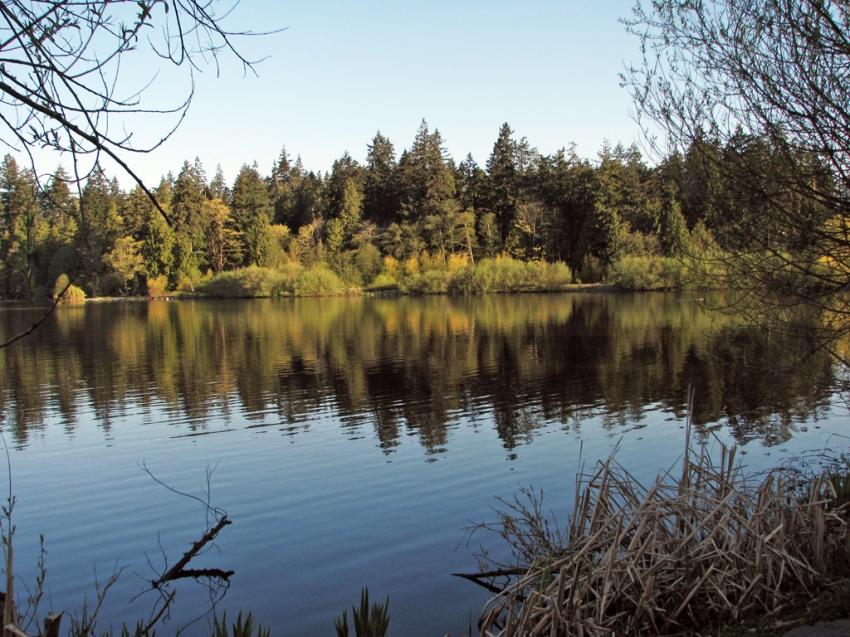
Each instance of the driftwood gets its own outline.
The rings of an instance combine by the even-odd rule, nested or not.
[[[235,571],[215,568],[199,569],[186,569],[189,564],[218,534],[223,528],[232,523],[226,515],[222,515],[214,526],[207,530],[200,539],[194,542],[177,563],[155,580],[151,581],[151,587],[160,591],[162,595],[162,605],[141,632],[147,635],[165,614],[175,599],[175,591],[166,592],[162,589],[167,583],[184,578],[216,578],[226,582]],[[19,619],[12,596],[0,590],[0,604],[3,616],[2,637],[32,637],[17,625]],[[37,637],[59,637],[63,613],[48,615],[44,621],[44,631]],[[81,632],[87,634],[93,629],[95,620],[106,592],[118,576],[116,572],[110,579],[105,588],[99,589],[98,604],[88,624]],[[6,544],[7,573],[11,573],[12,555],[10,540]],[[7,587],[11,588],[11,577],[7,577]]]
[[[509,569],[498,569],[473,573],[451,573],[452,576],[457,577],[471,581],[476,584],[495,594],[500,594],[504,591],[504,587],[497,586],[493,583],[493,579],[499,577],[506,577],[522,575],[526,569],[512,568]]]
[[[227,516],[223,515],[214,526],[207,530],[201,538],[192,544],[189,550],[184,553],[180,560],[157,579],[151,581],[152,588],[158,589],[167,583],[178,579],[186,578],[213,577],[228,581],[230,576],[234,574],[234,570],[210,569],[185,569],[189,563],[207,544],[211,542],[224,527],[232,523]]]

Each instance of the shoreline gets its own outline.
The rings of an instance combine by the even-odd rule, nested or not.
[[[462,294],[454,294],[450,292],[417,293],[403,292],[396,289],[377,290],[355,289],[343,292],[322,294],[244,295],[216,295],[197,292],[177,292],[154,296],[140,295],[87,297],[80,303],[59,303],[61,307],[77,307],[87,304],[102,304],[128,302],[213,300],[289,299],[359,297],[368,298],[414,298],[437,297],[466,298],[488,296],[519,296],[531,294],[571,294],[582,293],[615,294],[675,293],[689,291],[683,288],[669,288],[646,290],[631,290],[604,283],[569,284],[559,289],[547,288],[505,291],[490,291]],[[0,308],[49,308],[52,304],[47,300],[0,299]]]

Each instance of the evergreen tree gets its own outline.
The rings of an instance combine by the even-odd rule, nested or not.
[[[122,235],[122,220],[119,214],[114,188],[100,168],[96,167],[89,176],[81,193],[79,231],[81,239],[81,279],[91,292],[97,293],[99,278],[104,272],[103,255],[113,249],[116,240]]]
[[[710,228],[715,229],[723,225],[719,212],[719,201],[723,189],[721,173],[722,150],[717,144],[705,139],[703,135],[698,135],[688,147],[682,160],[682,174],[678,189],[682,210],[689,228],[693,228],[700,221]]]
[[[174,233],[159,211],[151,206],[146,213],[142,227],[140,252],[144,263],[144,273],[148,279],[166,275],[171,280],[172,268],[174,260]]]
[[[481,256],[485,258],[490,258],[494,257],[499,253],[500,247],[500,242],[499,229],[495,213],[487,211],[479,216],[477,224],[477,232],[478,240]]]
[[[324,202],[324,218],[329,219],[339,216],[340,212],[345,205],[344,200],[349,182],[353,183],[361,192],[364,179],[363,170],[359,165],[346,151],[341,158],[334,161],[330,175],[325,185]]]
[[[294,212],[296,192],[301,175],[300,163],[292,165],[284,146],[278,159],[274,164],[270,178],[270,195],[274,210],[273,220],[277,224],[284,224],[289,222]]]
[[[221,165],[219,163],[216,168],[216,172],[213,178],[210,182],[207,188],[207,194],[209,199],[219,199],[226,204],[229,202],[230,196],[230,190],[226,182]]]
[[[120,213],[123,220],[123,232],[127,235],[139,238],[146,213],[152,204],[147,194],[137,185],[127,196],[123,198]]]
[[[242,237],[234,222],[230,209],[222,200],[217,198],[209,200],[204,203],[204,214],[208,221],[206,228],[207,236],[206,246],[207,252],[206,259],[216,273],[220,272],[231,266],[239,265],[242,261]]]
[[[309,172],[300,179],[295,191],[294,208],[290,217],[286,222],[295,234],[303,226],[322,219],[322,213],[325,207],[324,200],[325,187],[322,177],[313,172]]]
[[[0,179],[4,193],[3,200],[3,245],[2,252],[7,291],[12,296],[31,299],[36,285],[37,271],[36,259],[39,236],[46,230],[46,225],[41,217],[40,207],[36,194],[35,180],[30,171],[19,169],[17,163],[10,155],[6,155],[2,165]]]
[[[550,258],[567,262],[574,271],[579,272],[585,256],[591,247],[588,242],[591,233],[590,228],[593,223],[598,186],[596,172],[590,162],[580,159],[573,150],[562,149],[539,162],[535,182],[535,190],[542,202],[552,210],[553,214],[546,241]]]
[[[243,165],[234,183],[231,208],[236,227],[242,235],[243,265],[258,265],[262,263],[268,250],[271,239],[269,227],[271,223],[272,206],[267,188],[255,165],[251,167]]]
[[[68,176],[60,165],[53,175],[41,199],[41,210],[48,226],[46,236],[38,247],[38,260],[40,275],[40,284],[49,288],[60,274],[73,271],[74,267],[75,244],[77,240],[78,227],[77,222],[77,202],[71,195],[68,185]]]
[[[430,216],[444,214],[449,211],[454,203],[455,184],[453,173],[447,164],[442,138],[438,130],[430,134],[427,123],[423,120],[418,130],[411,149],[403,154],[399,164],[400,189],[402,198],[401,207],[403,216],[408,222],[416,223]]]
[[[352,178],[347,178],[342,187],[342,195],[339,203],[340,207],[327,225],[327,240],[326,244],[329,252],[335,254],[342,250],[348,248],[359,226],[362,214],[363,196]]]
[[[144,272],[148,280],[163,275],[173,280],[174,250],[175,237],[173,229],[157,209],[150,205],[146,210],[140,234],[141,245],[140,250],[144,264]],[[157,199],[167,212],[170,212],[171,196],[171,184],[167,179],[163,179],[155,193]]]
[[[185,277],[194,278],[203,265],[206,231],[205,226],[207,221],[203,214],[203,204],[206,200],[206,179],[198,158],[193,165],[186,160],[174,184],[171,200],[171,221],[175,233],[173,274],[176,282]]]
[[[381,226],[386,226],[398,219],[400,204],[397,177],[397,166],[393,144],[378,131],[368,148],[364,190],[363,217]]]
[[[504,123],[500,129],[499,134],[487,163],[488,185],[487,189],[488,207],[495,215],[499,233],[499,241],[500,249],[504,247],[514,220],[518,203],[520,186],[517,156],[517,145],[512,138],[513,132],[508,124]]]
[[[635,145],[625,148],[619,144],[614,149],[612,157],[602,160],[605,166],[600,166],[600,170],[610,169],[616,182],[616,202],[611,202],[617,209],[621,217],[630,230],[646,233],[651,233],[655,222],[649,204],[649,190],[650,172],[643,162],[639,149]]]
[[[607,269],[621,257],[624,236],[627,230],[623,221],[616,209],[602,202],[597,202],[593,228],[593,251]]]
[[[136,240],[130,236],[124,236],[117,239],[112,249],[104,255],[104,262],[118,283],[118,293],[122,295],[138,290],[140,286],[139,276],[144,274],[145,268],[145,260],[141,252],[142,242]]]
[[[460,207],[467,210],[479,210],[483,205],[484,192],[485,186],[486,174],[477,164],[471,154],[467,154],[466,158],[460,162],[455,173],[455,177],[457,192],[457,196]]]
[[[680,206],[671,187],[667,187],[664,191],[659,208],[656,230],[661,247],[662,255],[670,257],[678,257],[685,253],[687,242],[687,225]]]

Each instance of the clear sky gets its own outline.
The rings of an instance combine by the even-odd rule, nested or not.
[[[284,144],[292,156],[300,154],[306,169],[325,171],[346,149],[357,161],[365,159],[366,147],[378,129],[392,140],[398,152],[409,145],[422,118],[441,131],[449,153],[459,161],[470,151],[483,166],[492,148],[499,126],[505,122],[545,154],[575,141],[581,156],[594,157],[604,139],[628,144],[641,141],[628,93],[619,86],[619,72],[639,55],[636,39],[626,34],[618,19],[629,14],[633,0],[605,0],[593,3],[570,0],[507,1],[349,2],[322,0],[294,3],[265,0],[243,0],[227,24],[257,30],[285,27],[283,32],[244,41],[239,47],[250,57],[268,56],[256,67],[259,77],[244,77],[236,65],[226,64],[217,78],[212,67],[196,77],[196,94],[187,118],[169,141],[152,155],[132,157],[143,178],[154,183],[167,170],[178,171],[183,160],[199,156],[211,177],[217,163],[231,181],[242,164],[257,161],[262,172],[268,172]],[[179,98],[185,86],[163,73],[147,94],[152,102]],[[154,134],[153,123],[145,121],[142,133]],[[143,78],[147,69],[136,69],[131,76]]]

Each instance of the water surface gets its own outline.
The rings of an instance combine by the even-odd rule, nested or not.
[[[476,536],[468,544],[464,527],[494,517],[495,496],[508,497],[528,483],[544,490],[549,508],[567,512],[580,449],[585,462],[606,456],[618,442],[620,460],[638,475],[649,479],[680,456],[687,387],[695,390],[694,418],[701,436],[739,442],[754,470],[807,450],[846,445],[847,411],[837,392],[839,371],[825,354],[802,357],[806,346],[708,311],[692,298],[669,294],[599,295],[566,294],[415,299],[335,298],[323,299],[104,303],[60,309],[34,336],[0,353],[0,422],[10,449],[16,508],[18,573],[23,581],[32,581],[40,532],[46,536],[49,595],[55,609],[73,608],[116,568],[124,568],[104,614],[108,621],[134,620],[150,607],[150,595],[126,604],[163,565],[163,551],[173,563],[205,526],[203,508],[158,486],[141,465],[175,488],[205,497],[205,467],[212,467],[211,500],[235,521],[197,564],[237,570],[220,609],[248,608],[282,635],[332,635],[334,616],[355,602],[364,584],[379,598],[390,594],[392,634],[416,636],[463,632],[486,598],[486,593],[448,574],[474,568],[478,543],[500,550],[488,537]],[[179,586],[178,603],[165,634],[205,609],[207,590],[190,584]],[[38,310],[10,305],[0,309],[0,337],[27,326]],[[198,623],[187,634],[204,633]]]

